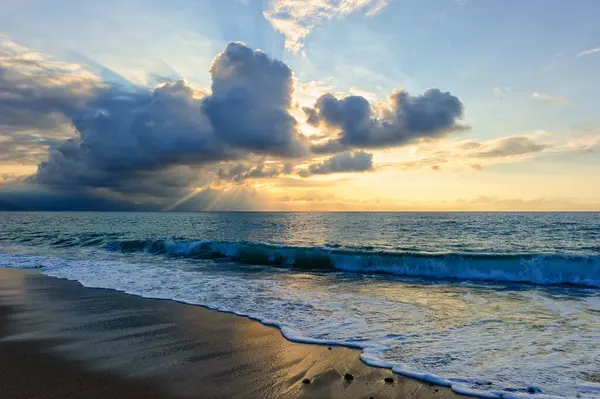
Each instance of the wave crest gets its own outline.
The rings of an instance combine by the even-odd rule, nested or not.
[[[169,256],[206,259],[214,259],[225,258],[242,264],[284,266],[304,269],[337,270],[360,273],[386,273],[395,275],[472,280],[508,281],[549,285],[554,284],[568,284],[600,287],[600,256],[589,256],[557,254],[478,254],[458,253],[438,254],[378,252],[369,250],[345,250],[328,247],[316,247],[310,248],[277,246],[255,243],[200,240],[167,240],[135,240],[111,242],[106,245],[106,249],[127,252],[144,252]]]

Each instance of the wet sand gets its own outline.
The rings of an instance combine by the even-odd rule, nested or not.
[[[84,288],[79,283],[47,277],[36,271],[0,269],[0,398],[124,398],[425,398],[447,399],[460,397],[448,389],[393,374],[388,370],[369,367],[359,360],[360,351],[346,348],[293,343],[283,338],[279,330],[248,319],[203,308],[169,301],[147,299],[108,290]],[[347,382],[343,376],[348,372],[355,378]],[[394,377],[394,383],[384,383],[384,377]],[[310,384],[303,383],[303,379],[310,379]]]

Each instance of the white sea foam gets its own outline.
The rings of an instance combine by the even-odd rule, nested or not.
[[[362,277],[337,273],[317,274],[258,268],[249,273],[232,264],[216,264],[210,261],[163,258],[141,254],[127,255],[115,253],[97,255],[65,256],[48,257],[37,254],[0,254],[0,267],[39,268],[47,275],[79,281],[84,286],[113,289],[144,297],[174,300],[250,317],[268,325],[277,326],[286,338],[299,342],[345,346],[363,349],[361,360],[376,367],[391,368],[396,373],[446,386],[460,393],[488,398],[536,398],[565,397],[600,398],[600,385],[583,379],[582,374],[597,372],[600,366],[599,295],[597,290],[591,289],[494,286],[488,284],[406,281],[375,276]],[[530,387],[539,387],[541,393],[529,394]]]

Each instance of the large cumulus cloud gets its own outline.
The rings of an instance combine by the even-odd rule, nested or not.
[[[194,180],[182,178],[176,167],[183,165],[201,166],[224,161],[242,159],[251,154],[267,155],[281,157],[293,157],[305,155],[307,151],[306,139],[298,130],[296,121],[289,112],[292,105],[293,85],[291,70],[284,64],[239,43],[231,43],[215,60],[210,72],[213,81],[211,94],[199,93],[183,81],[167,83],[151,91],[136,88],[127,90],[118,87],[98,88],[85,105],[69,116],[79,136],[65,141],[51,150],[47,161],[40,163],[37,174],[32,180],[49,186],[107,188],[125,193],[134,182],[150,180],[174,168],[182,187],[188,187]]]
[[[427,89],[423,95],[413,96],[401,90],[395,91],[389,99],[389,104],[381,104],[374,108],[363,96],[350,96],[340,99],[330,94],[325,94],[318,99],[314,107],[304,109],[308,123],[314,126],[323,126],[336,130],[336,136],[313,146],[313,151],[317,153],[337,152],[352,148],[382,148],[403,145],[420,138],[435,138],[458,128],[458,121],[463,115],[463,105],[457,97],[437,89]]]
[[[226,144],[216,139],[212,127],[202,111],[201,101],[195,98],[193,90],[183,82],[167,83],[151,92],[140,90],[129,92],[114,90],[100,93],[89,103],[87,108],[71,120],[80,136],[65,141],[50,151],[48,161],[40,163],[34,180],[45,185],[67,187],[104,187],[120,191],[134,181],[153,179],[156,173],[178,165],[202,163],[235,157],[235,151]]]
[[[287,65],[240,43],[230,43],[215,59],[210,70],[212,83],[209,91],[198,90],[182,80],[164,83],[153,89],[136,86],[125,81],[107,81],[89,72],[82,66],[49,60],[37,53],[3,42],[0,46],[0,162],[39,162],[37,172],[25,181],[32,186],[39,185],[46,194],[70,192],[77,198],[102,198],[111,200],[97,204],[131,203],[148,204],[156,209],[207,188],[234,182],[238,188],[248,180],[275,178],[293,174],[296,178],[322,174],[373,171],[373,156],[361,149],[403,145],[423,137],[437,137],[457,128],[462,112],[462,103],[450,94],[433,89],[414,97],[402,91],[395,91],[387,104],[371,105],[364,97],[354,96],[339,99],[330,94],[323,95],[312,108],[305,108],[309,124],[326,128],[325,141],[311,141],[302,134],[294,114],[298,106],[295,102],[293,73]],[[322,161],[312,164],[312,158],[323,153],[335,154]],[[60,195],[47,194],[47,198],[64,198]]]
[[[239,43],[231,43],[215,60],[211,69],[212,85],[212,94],[204,102],[204,108],[213,125],[222,139],[240,146],[255,153],[285,156],[300,156],[306,154],[305,141],[297,128],[297,120],[288,112],[292,106],[293,90],[292,70],[281,61],[272,59],[260,51],[254,51]]]

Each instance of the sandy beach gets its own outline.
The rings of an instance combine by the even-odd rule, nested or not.
[[[283,338],[278,330],[248,319],[203,308],[169,301],[147,299],[108,290],[83,288],[79,283],[47,277],[36,271],[0,269],[0,398],[24,398],[306,398],[449,398],[459,396],[447,389],[396,375],[388,371],[367,366],[359,360],[359,351],[346,348],[292,343]],[[385,377],[392,377],[395,383],[385,383]],[[350,381],[343,379],[347,373],[355,378]]]

